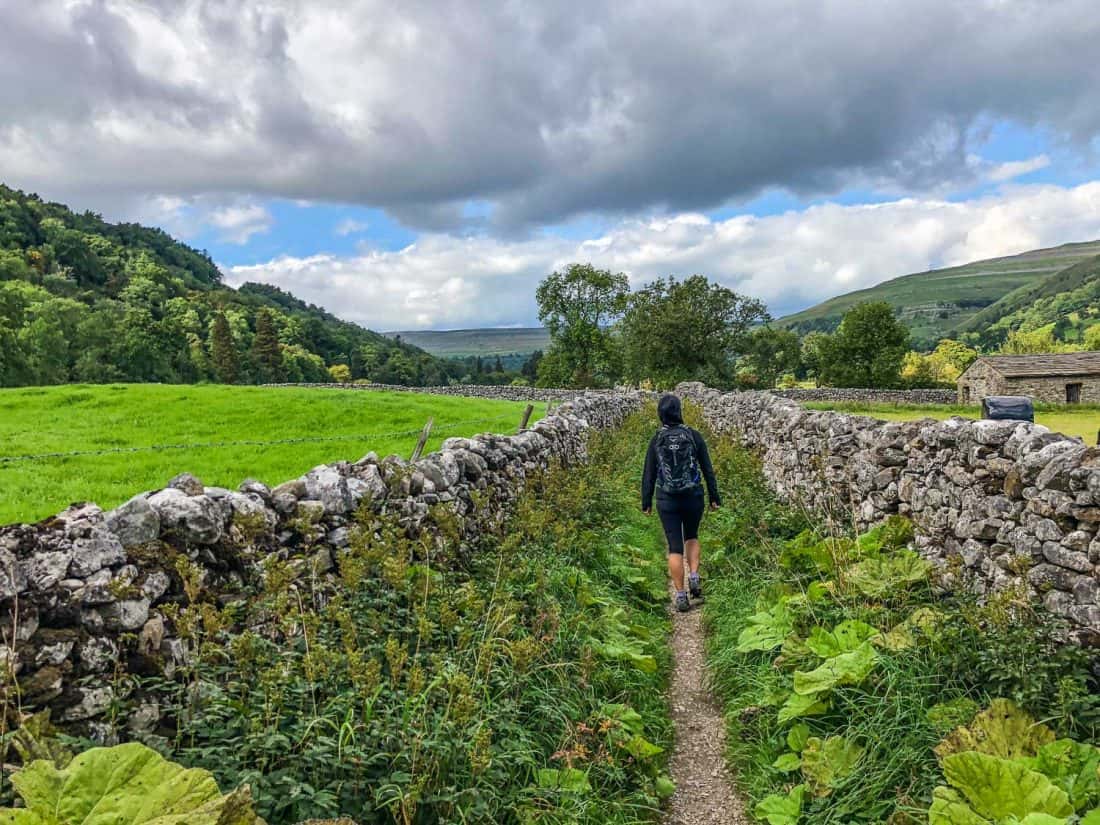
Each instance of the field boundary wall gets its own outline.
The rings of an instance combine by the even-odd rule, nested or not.
[[[902,390],[831,388],[795,388],[784,390],[770,390],[774,395],[793,400],[807,402],[846,403],[927,404],[957,404],[957,392],[953,389],[914,389]]]
[[[199,587],[200,599],[222,606],[258,588],[273,560],[290,565],[304,593],[330,592],[338,580],[341,555],[363,519],[392,526],[429,548],[442,540],[440,523],[448,523],[448,536],[459,535],[458,553],[470,551],[484,532],[501,526],[529,477],[558,462],[567,466],[585,462],[590,431],[615,427],[645,402],[643,392],[570,394],[552,413],[518,434],[447,438],[440,450],[414,462],[369,453],[358,460],[317,466],[302,476],[272,488],[250,479],[234,490],[206,486],[191,474],[180,474],[163,489],[140,493],[108,513],[91,503],[75,504],[44,522],[0,526],[0,690],[26,714],[47,708],[64,729],[108,743],[118,737],[154,736],[164,714],[155,695],[145,695],[120,732],[110,721],[119,675],[172,675],[191,662],[194,654],[169,617],[191,601],[186,589]]]
[[[1050,612],[1068,620],[1074,641],[1091,646],[1100,645],[1100,450],[1032,423],[965,419],[884,422],[867,416],[808,410],[795,401],[764,392],[720,392],[696,383],[685,383],[677,391],[701,405],[705,419],[716,432],[732,434],[760,455],[767,481],[783,500],[844,526],[867,528],[897,513],[913,520],[918,551],[938,567],[937,579],[944,587],[967,587],[982,596],[1009,588],[1028,589]]]

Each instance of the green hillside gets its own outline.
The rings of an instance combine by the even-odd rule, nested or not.
[[[77,214],[62,205],[0,185],[0,386],[58,384],[75,381],[189,383],[210,380],[237,383],[328,380],[327,366],[346,364],[353,377],[400,384],[445,384],[453,367],[417,348],[348,323],[275,287],[249,283],[237,290],[227,287],[210,257],[179,242],[161,230],[133,224],[110,224],[94,213]]]
[[[1024,285],[1011,292],[992,305],[982,310],[957,329],[961,336],[987,347],[1000,344],[1012,330],[1032,330],[1053,324],[1058,339],[1067,341],[1079,340],[1085,327],[1090,326],[1100,320],[1100,255],[1079,262],[1035,283]]]
[[[1053,275],[1100,254],[1100,240],[1026,252],[1017,255],[975,262],[960,266],[902,276],[869,288],[841,295],[780,320],[779,324],[803,334],[814,330],[833,331],[848,308],[865,301],[886,301],[895,307],[900,318],[910,327],[915,346],[930,347],[938,340],[967,327],[983,311],[1017,290],[1032,287]]]
[[[549,345],[549,334],[543,327],[529,328],[491,328],[441,331],[399,331],[385,333],[391,337],[400,336],[401,340],[421,348],[434,355],[447,358],[456,358],[472,356],[527,355],[537,350],[546,350]]]

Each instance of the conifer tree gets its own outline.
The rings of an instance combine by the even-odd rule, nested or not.
[[[215,317],[211,338],[211,353],[214,370],[218,380],[222,383],[233,384],[238,381],[239,373],[239,366],[238,355],[230,327],[224,313],[218,312]]]
[[[281,346],[277,336],[273,317],[270,310],[266,308],[261,308],[256,315],[256,330],[252,350],[253,359],[255,363],[259,378],[262,383],[276,383],[284,380],[283,358]]]

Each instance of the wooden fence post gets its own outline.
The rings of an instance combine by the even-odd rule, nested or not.
[[[416,446],[411,457],[410,461],[417,461],[421,456],[431,432],[434,420],[434,417],[429,417],[420,435]]]
[[[518,431],[522,431],[527,427],[534,408],[534,404],[528,403],[526,406],[522,416]]]

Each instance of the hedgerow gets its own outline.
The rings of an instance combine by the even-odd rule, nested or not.
[[[754,457],[727,441],[717,440],[711,453],[729,492],[727,509],[709,519],[703,537],[709,585],[705,617],[711,634],[709,657],[714,683],[728,707],[728,755],[757,818],[775,825],[877,822],[943,825],[1026,822],[1032,825],[1097,821],[1100,813],[1088,813],[1100,794],[1096,773],[1100,707],[1087,653],[1060,642],[1063,627],[1031,604],[1025,592],[1006,591],[979,603],[966,595],[940,593],[932,587],[930,566],[908,548],[912,527],[899,518],[861,536],[816,531],[814,518],[778,504],[767,489]],[[999,749],[982,744],[999,737],[1013,746]],[[1038,741],[1026,740],[1025,731],[1046,731]],[[966,737],[966,724],[979,731]]]
[[[223,789],[250,785],[257,812],[272,825],[345,814],[360,823],[499,822],[651,822],[672,784],[662,772],[670,734],[665,693],[669,664],[663,566],[648,540],[648,526],[631,506],[638,451],[627,445],[629,432],[592,437],[592,464],[531,478],[509,522],[470,551],[463,551],[443,508],[433,514],[443,538],[409,540],[400,524],[363,510],[354,526],[350,549],[338,559],[339,587],[309,586],[290,562],[268,561],[263,589],[247,600],[218,607],[181,562],[190,600],[170,617],[193,647],[192,663],[185,671],[141,683],[146,693],[155,688],[176,727],[146,740],[182,764],[209,770]]]

